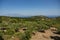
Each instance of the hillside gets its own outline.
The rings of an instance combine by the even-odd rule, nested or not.
[[[56,33],[59,33],[60,36],[60,17],[54,17],[54,18],[50,18],[45,16],[31,16],[32,17],[22,18],[22,17],[8,17],[8,16],[0,16],[0,40],[30,40],[30,38],[32,38],[32,35],[35,35],[36,32],[38,32],[39,34],[38,35],[40,35],[40,32],[43,32],[44,34],[45,30],[49,30],[50,28],[56,28],[56,29],[52,29],[55,30]],[[37,36],[38,37],[38,36]],[[32,40],[32,39],[31,40]],[[47,39],[48,40],[48,39]]]

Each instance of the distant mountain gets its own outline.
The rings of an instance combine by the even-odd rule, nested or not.
[[[16,17],[23,17],[23,18],[27,17],[25,18],[30,17],[40,17],[38,16],[43,17],[43,15],[31,15],[33,16],[29,15],[31,16],[27,15],[24,15],[16,13],[7,13],[9,14],[1,15],[0,16],[5,16]],[[48,15],[44,16],[44,17],[55,18],[53,17],[57,17],[59,16],[52,15],[46,16]]]

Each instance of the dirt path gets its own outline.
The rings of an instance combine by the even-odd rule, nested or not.
[[[32,36],[31,40],[53,40],[55,39],[51,39],[50,36],[60,36],[60,35],[55,34],[49,29],[44,32],[46,33],[36,32],[37,33],[33,36]]]

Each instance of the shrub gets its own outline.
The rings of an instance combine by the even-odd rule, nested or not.
[[[26,31],[25,33],[26,34],[22,36],[22,40],[29,40],[31,37],[30,33],[28,32],[30,31]]]

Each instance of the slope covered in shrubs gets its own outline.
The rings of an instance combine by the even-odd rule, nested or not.
[[[21,40],[29,40],[31,37],[32,33],[34,33],[36,31],[41,32],[50,28],[50,27],[54,27],[58,29],[56,30],[60,32],[60,17],[53,18],[49,18],[45,16],[34,16],[26,18],[16,17],[10,17],[4,16],[0,16],[0,36],[3,37],[4,40],[8,40],[10,39],[14,40],[12,38],[13,35],[14,37],[13,38],[19,36],[17,37]],[[7,38],[4,37],[5,35],[6,37]],[[6,36],[7,34],[8,36]],[[21,32],[21,30],[22,30],[22,31]],[[9,39],[8,38],[9,36]]]

